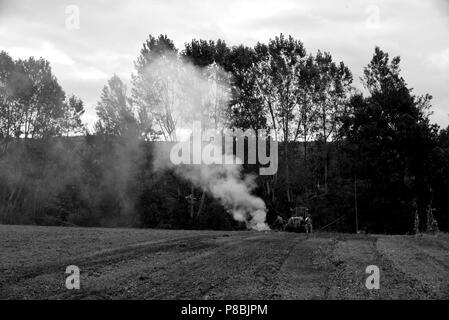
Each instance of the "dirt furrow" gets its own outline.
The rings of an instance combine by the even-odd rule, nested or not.
[[[121,276],[117,273],[125,274],[134,273],[136,268],[142,261],[151,266],[158,268],[177,260],[182,260],[187,255],[206,249],[211,244],[205,244],[201,239],[212,238],[208,235],[204,236],[187,237],[169,241],[157,241],[140,243],[79,257],[74,257],[69,260],[58,261],[42,265],[31,265],[15,269],[13,273],[8,274],[8,278],[2,277],[2,285],[0,289],[0,298],[11,297],[18,297],[29,298],[49,295],[57,299],[60,291],[64,296],[83,297],[82,291],[68,291],[65,287],[65,267],[74,264],[80,268],[84,287],[89,287],[91,283],[107,284],[110,280],[111,275]],[[116,280],[111,283],[120,283],[119,279],[124,277],[123,275]]]
[[[0,299],[243,299],[418,299],[449,299],[449,238],[448,234],[409,236],[354,235],[348,234],[317,233],[312,235],[278,232],[238,232],[210,231],[56,228],[12,226],[0,226],[0,287]],[[65,268],[73,264],[80,268],[81,290],[67,290]],[[380,290],[368,290],[365,285],[368,275],[365,271],[370,264],[380,268]]]

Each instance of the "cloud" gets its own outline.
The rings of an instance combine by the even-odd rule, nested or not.
[[[405,80],[421,92],[430,92],[434,97],[434,104],[439,111],[433,119],[439,123],[447,123],[445,102],[449,100],[449,93],[445,87],[448,75],[449,2],[445,0],[409,0],[405,6],[403,0],[342,0],[337,2],[333,0],[248,0],[243,2],[239,0],[154,0],[150,1],[82,0],[66,3],[47,0],[36,1],[18,0],[0,1],[1,9],[0,28],[0,50],[7,49],[15,57],[42,56],[51,62],[54,71],[66,91],[78,95],[85,100],[90,115],[94,115],[94,106],[107,79],[116,72],[127,83],[133,70],[133,64],[148,34],[167,34],[181,51],[184,44],[194,38],[213,39],[222,38],[232,45],[241,44],[253,45],[258,41],[264,42],[280,33],[289,34],[303,41],[308,52],[313,53],[319,49],[330,52],[335,59],[346,63],[357,77],[371,58],[375,45],[379,46],[392,56],[401,55]],[[66,30],[66,4],[78,4],[80,11],[80,30]]]
[[[73,70],[68,73],[69,77],[78,79],[82,81],[101,80],[107,80],[109,76],[108,74],[95,67],[91,66],[87,66],[89,67],[79,67],[73,68]]]
[[[444,72],[448,72],[449,70],[449,48],[446,49],[439,52],[431,53],[428,56],[428,63],[434,68],[440,70]]]
[[[49,61],[53,64],[74,65],[75,63],[72,58],[63,52],[57,49],[54,45],[49,42],[44,42],[41,46],[33,48],[29,47],[14,46],[6,48],[6,50],[10,55],[24,59],[26,59],[32,56],[37,57],[41,57]]]

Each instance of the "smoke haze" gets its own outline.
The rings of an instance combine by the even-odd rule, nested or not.
[[[157,74],[170,83],[170,88],[164,87],[173,93],[174,100],[165,102],[165,106],[169,105],[176,124],[176,133],[189,131],[188,124],[194,121],[201,121],[203,128],[209,128],[224,129],[224,123],[222,116],[229,97],[229,83],[217,79],[230,79],[226,72],[216,65],[203,69],[193,66],[191,63],[174,58],[169,60],[165,58],[154,61],[147,67],[146,74],[151,77]],[[214,155],[214,157],[225,157],[224,163],[237,163],[230,165],[191,165],[173,166],[167,156],[167,150],[159,150],[156,154],[153,164],[154,170],[161,170],[172,169],[180,177],[188,181],[220,202],[236,221],[244,222],[248,228],[258,230],[268,230],[269,226],[265,223],[266,215],[266,208],[264,200],[250,193],[256,188],[255,177],[251,175],[242,175],[242,161],[234,156],[227,154]],[[188,142],[191,136],[181,139]],[[179,134],[174,137],[179,139]]]

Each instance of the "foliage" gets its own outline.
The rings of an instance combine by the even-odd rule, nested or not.
[[[428,119],[431,112],[431,95],[415,96],[401,75],[400,57],[392,58],[378,47],[364,71],[362,81],[368,94],[363,94],[352,87],[352,73],[343,62],[334,62],[330,53],[318,51],[315,55],[307,54],[303,42],[281,34],[265,44],[229,46],[222,40],[192,39],[181,52],[166,35],[148,36],[136,61],[130,96],[123,81],[115,74],[103,89],[96,109],[98,118],[93,135],[87,133],[81,120],[84,110],[83,102],[74,95],[67,96],[53,74],[49,62],[43,59],[14,60],[4,51],[0,55],[0,223],[20,223],[95,226],[125,226],[175,228],[239,229],[244,227],[235,221],[217,201],[180,178],[172,170],[156,171],[153,162],[162,143],[176,142],[183,121],[198,119],[217,130],[229,128],[269,130],[280,143],[279,171],[275,176],[258,176],[256,194],[264,199],[268,208],[267,222],[272,223],[278,215],[288,219],[291,206],[308,206],[316,227],[351,232],[356,231],[356,212],[359,231],[401,233],[449,228],[449,128],[441,130]],[[244,165],[244,173],[255,173],[258,165]]]

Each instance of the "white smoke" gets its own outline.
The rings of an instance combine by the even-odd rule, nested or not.
[[[248,175],[242,176],[241,170],[242,168],[241,164],[221,165],[191,165],[179,167],[175,170],[178,175],[192,182],[196,186],[211,195],[220,202],[236,221],[245,222],[248,228],[260,231],[269,230],[269,226],[265,223],[266,215],[266,207],[264,201],[251,193],[256,186],[253,175]],[[224,155],[228,164],[233,156],[229,155]]]
[[[173,120],[177,125],[176,132],[186,130],[193,121],[201,121],[205,126],[218,128],[217,118],[222,115],[228,101],[230,89],[230,80],[227,84],[223,79],[230,79],[226,72],[215,64],[205,69],[198,68],[179,58],[165,59],[156,61],[148,66],[146,74],[151,77],[157,74],[165,78],[170,84],[171,89],[176,97],[176,101],[171,101],[170,105]],[[242,176],[242,168],[241,161],[237,159],[236,164],[228,165],[207,164],[174,166],[167,158],[167,150],[157,151],[153,167],[157,170],[172,168],[178,176],[189,181],[220,202],[236,221],[245,222],[248,228],[258,230],[268,230],[269,226],[265,223],[266,215],[266,207],[264,201],[251,193],[256,186],[254,176]],[[217,156],[229,159],[235,156],[226,154]]]

